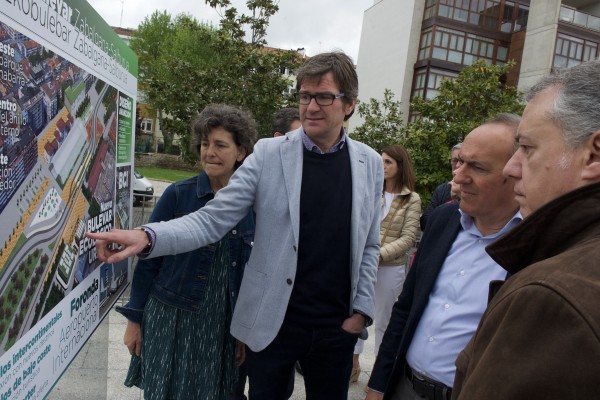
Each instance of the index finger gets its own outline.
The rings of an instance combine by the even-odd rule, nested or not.
[[[116,239],[116,237],[113,237],[113,235],[111,231],[107,231],[109,232],[85,232],[85,236],[92,239],[99,240],[111,241]]]

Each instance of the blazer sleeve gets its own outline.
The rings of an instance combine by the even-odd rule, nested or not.
[[[227,185],[216,193],[215,197],[202,208],[185,216],[166,222],[144,224],[156,232],[156,241],[151,253],[146,256],[146,258],[183,253],[197,249],[218,241],[231,229],[250,212],[254,203],[263,165],[265,147],[263,141],[258,141],[253,152],[235,172]]]
[[[368,147],[369,154],[370,178],[368,181],[371,186],[370,191],[372,204],[371,209],[370,221],[368,221],[368,233],[365,242],[359,267],[359,274],[357,285],[356,295],[353,300],[352,306],[354,311],[359,311],[371,318],[371,323],[374,316],[374,286],[376,279],[380,246],[380,195],[383,184],[383,167],[381,161],[380,155]]]
[[[409,200],[405,207],[404,222],[399,237],[390,243],[382,244],[380,252],[380,260],[384,262],[390,261],[402,256],[408,252],[415,242],[417,233],[419,229],[419,219],[421,207],[421,202],[420,197],[416,192],[412,192]]]

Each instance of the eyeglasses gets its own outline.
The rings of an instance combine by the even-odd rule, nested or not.
[[[304,105],[309,105],[312,99],[315,99],[316,103],[321,106],[327,106],[333,104],[334,100],[338,98],[344,97],[346,95],[343,93],[334,94],[324,93],[313,94],[305,93],[295,93],[295,96],[299,104]]]

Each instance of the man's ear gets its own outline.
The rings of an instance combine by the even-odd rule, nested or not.
[[[345,105],[345,115],[347,116],[352,115],[352,114],[355,110],[357,102],[357,98],[353,99],[351,103],[344,103]]]
[[[582,178],[587,181],[596,182],[600,181],[600,129],[591,135],[587,142],[587,156],[586,163],[582,172]]]

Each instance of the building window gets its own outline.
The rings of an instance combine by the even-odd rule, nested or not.
[[[559,20],[560,21],[582,26],[596,31],[600,31],[600,17],[599,17],[582,12],[570,7],[561,4]]]
[[[556,68],[567,68],[591,60],[598,58],[598,43],[586,40],[561,33],[559,33],[557,37],[553,67]]]
[[[513,30],[515,32],[520,31],[526,28],[527,24],[529,10],[529,6],[524,4],[519,4]]]
[[[433,36],[433,43],[431,51],[431,58],[466,65],[470,65],[478,59],[484,59],[489,63],[497,62],[501,64],[507,61],[508,51],[508,44],[504,44],[485,37],[447,28],[437,26],[435,29],[430,29],[422,33],[419,55],[419,60],[423,60],[429,58],[429,47],[431,44],[431,36]]]
[[[428,29],[428,30],[422,32],[421,37],[419,52],[418,58],[419,62],[421,60],[428,59],[430,56],[431,41],[432,33],[432,29]]]
[[[426,70],[422,70],[415,73],[414,82],[413,92],[412,93],[411,98],[419,97],[424,98],[425,90],[425,85],[427,72]]]
[[[434,68],[428,69],[423,69],[415,72],[413,90],[410,98],[420,97],[430,101],[438,95],[441,84],[444,79],[455,80],[459,73]]]
[[[459,74],[437,69],[431,69],[429,72],[429,76],[427,80],[427,89],[425,95],[425,99],[429,100],[435,98],[439,93],[439,89],[443,80],[446,79],[454,81]]]
[[[526,25],[529,8],[528,1],[524,0],[513,0],[509,1],[497,0],[427,0],[425,6],[424,15],[423,20],[437,16],[471,24],[486,28],[491,30],[509,33],[524,29]]]
[[[141,123],[140,127],[141,127],[142,132],[146,133],[147,132],[152,132],[152,126],[153,124],[151,119],[148,119],[144,118]]]
[[[438,15],[444,17],[464,22],[468,22],[469,12],[469,0],[440,0],[440,3],[438,11]]]
[[[437,4],[437,0],[426,0],[426,1],[423,20],[425,20],[434,16]]]
[[[420,97],[430,101],[438,95],[441,84],[444,79],[455,80],[459,76],[457,72],[450,71],[434,68],[429,69],[426,68],[415,71],[413,89],[411,95],[411,101],[413,98]],[[419,119],[419,114],[411,110],[409,114],[408,122],[414,122]]]

